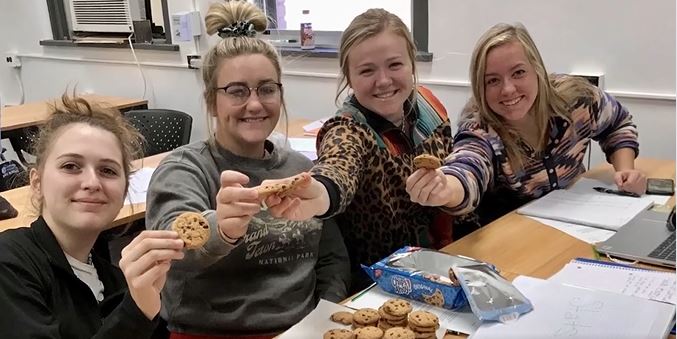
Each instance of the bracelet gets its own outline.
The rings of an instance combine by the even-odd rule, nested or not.
[[[239,241],[242,237],[234,238],[231,237],[227,235],[219,228],[219,232],[223,240],[229,244],[233,245]]]

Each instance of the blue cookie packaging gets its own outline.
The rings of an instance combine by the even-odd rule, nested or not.
[[[496,270],[495,266],[463,256],[452,255],[429,249],[407,246],[399,250],[382,260],[368,267],[361,265],[366,272],[378,285],[382,289],[387,292],[448,309],[457,309],[468,305],[468,301],[459,282],[455,277],[451,267],[458,266],[486,265],[492,270]]]

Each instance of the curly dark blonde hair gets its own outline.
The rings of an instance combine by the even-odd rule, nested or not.
[[[112,133],[116,138],[122,154],[122,160],[125,182],[125,194],[129,185],[129,177],[132,172],[132,160],[142,157],[143,150],[142,145],[143,137],[124,117],[117,109],[98,105],[74,94],[70,96],[64,92],[60,101],[50,105],[51,114],[34,140],[32,151],[36,158],[34,167],[40,174],[44,169],[45,160],[52,150],[52,145],[59,134],[60,130],[69,125],[79,123],[86,124]],[[42,212],[42,199],[34,194],[31,199],[33,207],[40,213]]]

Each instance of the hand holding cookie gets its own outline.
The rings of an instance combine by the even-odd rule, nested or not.
[[[258,194],[256,189],[243,187],[249,182],[249,178],[244,174],[234,171],[223,171],[220,178],[221,187],[216,197],[216,216],[219,229],[226,239],[237,240],[246,234],[250,220],[254,215],[260,211],[260,206]]]
[[[175,231],[144,231],[136,237],[121,251],[121,258],[119,265],[125,277],[132,298],[139,308],[149,319],[153,319],[159,312],[161,304],[160,293],[165,283],[167,273],[173,260],[179,260],[184,257],[183,248],[184,244]]]
[[[413,159],[413,164],[416,169],[430,169],[434,170],[442,166],[442,161],[435,156],[428,154],[420,154]]]
[[[449,187],[447,177],[439,168],[442,164],[439,159],[430,155],[425,154],[417,156],[414,160],[414,164],[418,169],[411,175],[407,178],[406,185],[406,191],[409,193],[411,201],[424,206],[439,206],[445,204],[449,199],[448,195],[452,194]]]
[[[197,249],[203,247],[209,238],[211,233],[208,221],[199,213],[195,212],[184,212],[175,218],[171,225],[171,230],[176,232],[184,243],[186,249]]]
[[[285,190],[283,194],[274,194],[268,195],[264,201],[268,207],[269,211],[273,216],[293,220],[306,220],[318,215],[324,214],[329,207],[329,195],[324,185],[306,173],[302,173],[290,178],[278,180],[267,180],[263,182],[261,186],[285,183],[289,183],[289,180],[302,176],[292,188]]]
[[[259,199],[264,200],[272,195],[282,198],[295,195],[297,191],[301,191],[306,188],[311,182],[311,176],[307,173],[304,172],[291,177],[282,179],[264,180],[261,185],[257,186],[256,189],[259,194]]]

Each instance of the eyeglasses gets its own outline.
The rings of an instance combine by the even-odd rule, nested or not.
[[[246,104],[253,90],[256,92],[258,100],[263,103],[271,103],[275,102],[280,98],[282,89],[282,83],[268,82],[252,88],[240,83],[231,84],[224,87],[217,87],[216,90],[223,90],[230,100],[231,100],[232,104],[237,106]]]

